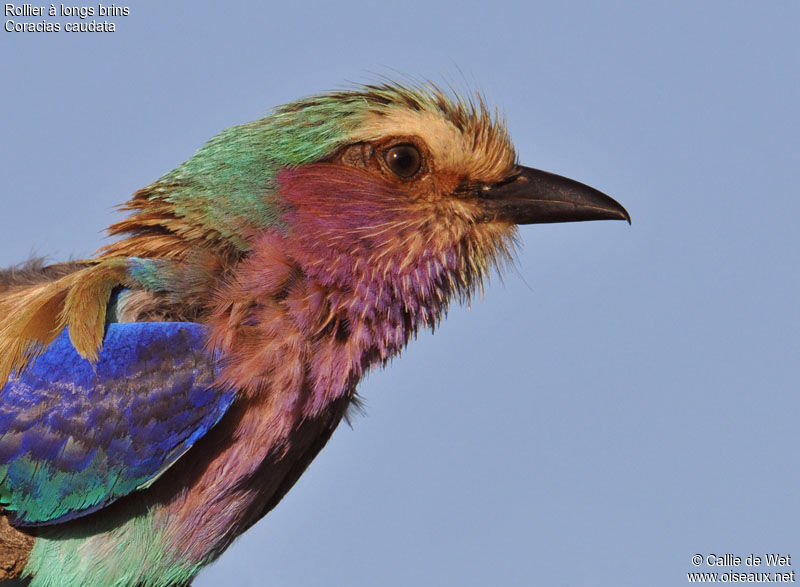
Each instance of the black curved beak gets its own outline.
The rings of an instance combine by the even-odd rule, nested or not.
[[[630,216],[623,206],[610,197],[595,189],[579,182],[547,172],[522,166],[517,166],[518,173],[504,183],[483,186],[476,195],[482,200],[490,218],[505,220],[518,224],[569,222],[595,220],[625,220],[630,224]]]

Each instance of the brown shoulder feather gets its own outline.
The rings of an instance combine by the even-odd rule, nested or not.
[[[106,308],[112,289],[125,281],[126,259],[117,258],[96,262],[82,261],[46,267],[38,261],[23,267],[3,271],[0,275],[0,385],[4,384],[11,372],[21,370],[47,346],[65,326],[70,326],[70,338],[80,354],[90,360],[96,360],[102,340]]]

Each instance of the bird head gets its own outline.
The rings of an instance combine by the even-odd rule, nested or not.
[[[469,292],[492,265],[507,257],[518,224],[630,218],[624,208],[608,196],[576,181],[519,165],[505,123],[487,109],[479,95],[474,101],[453,97],[433,86],[412,88],[389,84],[314,96],[279,107],[263,119],[228,129],[210,141],[193,157],[133,197],[126,207],[134,214],[111,228],[112,232],[148,236],[132,253],[150,258],[183,255],[199,247],[225,247],[246,255],[264,235],[278,234],[293,241],[306,269],[327,273],[327,281],[351,279],[359,266],[375,274],[400,273],[409,268],[412,282],[428,271],[448,283],[427,284],[445,290],[444,295]]]

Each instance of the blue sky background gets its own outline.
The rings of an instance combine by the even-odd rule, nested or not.
[[[270,107],[298,97],[397,72],[480,89],[505,112],[522,162],[581,180],[611,194],[628,208],[634,221],[523,227],[519,261],[470,308],[454,308],[436,335],[423,334],[386,370],[374,372],[360,386],[368,414],[341,429],[282,504],[196,579],[196,587],[227,584],[293,586],[342,585],[682,585],[694,554],[779,552],[800,557],[797,504],[800,325],[800,195],[797,188],[800,165],[800,6],[797,2],[545,3],[472,2],[331,2],[324,5],[182,1],[129,3],[131,16],[115,19],[116,33],[0,33],[0,171],[3,181],[0,221],[0,265],[14,264],[34,253],[57,259],[86,256],[104,243],[102,229],[119,217],[112,207],[181,162],[220,129],[262,116]]]

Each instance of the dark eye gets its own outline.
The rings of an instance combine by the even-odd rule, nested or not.
[[[384,157],[386,163],[389,169],[400,178],[407,179],[411,177],[417,173],[421,166],[421,156],[418,150],[415,146],[408,144],[403,144],[392,147],[385,152]]]

